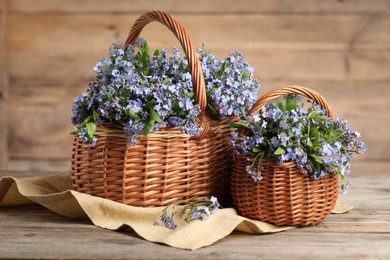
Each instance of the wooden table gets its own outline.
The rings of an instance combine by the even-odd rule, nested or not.
[[[15,259],[27,258],[32,259],[143,259],[253,259],[261,257],[265,259],[368,259],[390,259],[390,175],[365,176],[360,175],[350,177],[353,185],[347,195],[340,195],[341,201],[352,204],[355,208],[351,212],[341,215],[330,215],[326,220],[315,226],[296,229],[276,234],[258,235],[249,235],[241,233],[234,233],[211,246],[194,251],[181,250],[143,240],[130,230],[111,231],[95,227],[88,219],[72,219],[60,216],[40,206],[31,206],[0,208],[0,258]],[[12,176],[21,177],[27,174],[14,172]],[[33,173],[38,176],[43,173]],[[0,172],[0,177],[5,175]]]

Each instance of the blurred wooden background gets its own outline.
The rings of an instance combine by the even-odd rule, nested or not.
[[[73,130],[70,120],[72,100],[88,87],[88,83],[94,78],[93,65],[107,54],[108,46],[113,42],[124,41],[131,26],[137,17],[147,11],[156,9],[169,12],[182,23],[198,48],[203,44],[220,58],[237,49],[244,53],[246,59],[255,69],[255,73],[262,83],[260,95],[273,88],[287,84],[298,84],[312,88],[323,94],[330,104],[335,114],[349,120],[355,129],[360,131],[370,151],[364,156],[356,156],[355,163],[368,169],[386,170],[390,161],[390,52],[390,0],[305,0],[299,1],[275,0],[216,0],[212,1],[200,0],[116,0],[112,1],[100,0],[0,0],[0,169],[53,171],[69,169],[72,137],[68,134]],[[142,34],[153,48],[171,48],[179,45],[170,32],[155,22],[147,26]]]

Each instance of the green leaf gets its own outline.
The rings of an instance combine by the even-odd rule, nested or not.
[[[209,97],[216,92],[216,90],[218,89],[214,88],[212,90],[207,93],[207,97]]]
[[[298,103],[297,99],[290,95],[289,95],[288,99],[288,103],[286,105],[286,110],[290,111],[296,108],[298,104]]]
[[[192,99],[196,96],[195,95],[194,92],[190,92],[186,94],[188,95],[187,96]]]
[[[95,123],[89,122],[86,124],[87,134],[89,139],[92,139],[94,135],[96,130],[96,126]]]
[[[128,113],[130,118],[133,120],[140,120],[141,118],[137,115],[139,114],[134,113],[136,112],[130,111]]]
[[[225,70],[226,68],[226,63],[223,63],[220,69],[216,74],[216,78],[220,78]]]
[[[169,78],[165,78],[162,83],[164,83],[162,84],[167,86],[170,82]]]
[[[141,62],[143,66],[143,70],[144,74],[149,75],[150,71],[149,67],[148,66],[148,61],[150,58],[150,52],[148,44],[146,42],[141,46],[139,46],[139,51],[136,56],[136,59],[141,61],[139,62]]]
[[[93,111],[93,113],[92,117],[94,122],[97,122],[95,121],[99,118],[99,114],[95,111]]]
[[[311,153],[309,154],[308,154],[310,158],[314,159],[315,160],[311,160],[311,161],[316,168],[319,165],[314,165],[318,163],[322,164],[322,157],[315,154],[316,153]]]
[[[110,94],[107,90],[106,86],[102,86],[102,89],[106,96],[110,101],[114,101],[113,100]]]
[[[177,101],[173,103],[172,104],[172,109],[175,111],[180,111],[181,110],[179,104],[179,102]]]
[[[122,95],[123,99],[127,101],[128,100],[131,93],[130,89],[124,89]]]
[[[148,60],[150,57],[150,50],[148,45],[146,41],[145,42],[145,43],[143,47],[144,47],[144,51]]]
[[[313,120],[316,122],[320,122],[322,119],[322,117],[317,115],[313,117]]]
[[[143,135],[147,136],[152,128],[154,122],[153,121],[149,119],[145,124],[141,132],[142,135],[143,133]]]
[[[313,146],[313,144],[311,140],[310,139],[309,137],[307,140],[307,144],[311,149]]]
[[[280,155],[285,153],[285,151],[282,147],[278,147],[276,151],[273,153],[276,155]]]
[[[141,60],[144,66],[145,66],[146,68],[147,64],[149,57],[147,52],[142,52],[141,56]]]
[[[77,129],[71,132],[70,134],[75,136],[80,132],[80,128],[77,128]]]
[[[156,122],[161,123],[163,121],[160,117],[154,110],[154,109],[151,108],[150,111],[150,119]]]
[[[310,119],[314,116],[316,115],[316,111],[314,110],[312,111],[308,114],[307,118]]]
[[[150,75],[150,71],[151,72],[149,67],[145,67],[143,71],[144,73],[144,75]],[[145,66],[147,66],[146,64]]]
[[[315,134],[314,145],[318,145],[319,142],[321,138],[321,136],[320,132],[316,131]]]
[[[156,49],[154,53],[154,56],[159,56],[160,54],[160,50],[158,49]]]
[[[281,111],[285,111],[285,107],[287,104],[286,98],[283,102],[279,101],[276,101],[276,106],[280,108]]]
[[[208,104],[208,110],[211,118],[213,119],[217,119],[219,118],[219,114],[218,113],[215,109],[211,104]]]
[[[288,129],[288,135],[290,138],[294,137],[294,134],[291,129]]]
[[[257,147],[253,147],[252,150],[252,152],[257,153],[262,152],[262,149],[261,149]]]
[[[147,110],[151,108],[155,105],[155,101],[153,100],[149,100],[145,105],[145,110]]]
[[[79,127],[79,128],[84,127],[85,127],[87,123],[92,122],[94,122],[92,120],[92,118],[93,120],[92,115],[91,115],[87,117]]]
[[[228,126],[232,128],[237,128],[238,129],[244,126],[240,124],[235,122],[228,122]]]

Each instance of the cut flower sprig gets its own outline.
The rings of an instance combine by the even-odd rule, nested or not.
[[[216,197],[212,196],[210,197],[205,197],[199,198],[192,200],[177,202],[168,206],[164,208],[160,217],[160,220],[165,227],[173,230],[177,228],[174,218],[178,214],[188,223],[193,221],[199,219],[203,221],[207,220],[211,215],[218,211],[221,207]],[[159,225],[159,221],[154,224]],[[180,210],[176,209],[180,208]]]
[[[230,123],[230,127],[237,128],[232,134],[231,144],[235,147],[236,154],[254,158],[246,168],[246,172],[256,181],[261,181],[261,161],[266,158],[273,160],[280,164],[293,160],[302,174],[307,174],[314,179],[320,179],[329,174],[338,174],[341,179],[350,172],[350,163],[353,153],[364,154],[367,149],[363,142],[358,140],[360,133],[353,130],[348,122],[340,118],[334,120],[327,115],[325,110],[313,101],[309,100],[311,106],[305,111],[304,104],[300,102],[300,96],[289,94],[281,101],[266,104],[260,112],[255,112],[248,116],[243,116],[241,121],[234,123]],[[245,133],[240,135],[240,131]]]

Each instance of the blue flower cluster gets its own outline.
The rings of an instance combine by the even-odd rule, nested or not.
[[[158,131],[162,127],[180,127],[181,131],[190,135],[199,135],[202,130],[195,123],[195,119],[201,112],[199,106],[195,102],[191,75],[189,71],[188,61],[177,48],[173,48],[173,56],[169,56],[166,50],[156,50],[152,56],[146,41],[139,37],[134,46],[130,45],[125,52],[118,43],[110,46],[108,58],[104,58],[93,67],[96,74],[96,80],[90,83],[88,91],[75,99],[72,108],[72,123],[78,128],[72,133],[82,140],[94,144],[96,140],[94,135],[97,125],[109,122],[123,126],[124,131],[128,136],[128,141],[131,146],[137,144],[137,135],[146,135],[150,132]],[[209,105],[207,113],[214,119],[225,118],[232,115],[238,116],[247,111],[254,102],[260,84],[253,76],[253,69],[243,60],[243,56],[236,51],[220,62],[209,52],[205,50],[199,50],[199,55],[203,68]]]
[[[198,52],[205,80],[208,102],[209,113],[211,117],[215,119],[224,118],[231,116],[240,116],[247,113],[256,100],[257,93],[260,87],[260,82],[254,78],[253,71],[254,71],[244,59],[243,55],[238,51],[234,51],[227,57],[220,61],[208,51],[204,49],[200,49]]]
[[[256,158],[253,162],[260,161],[264,158],[269,158],[273,159],[280,164],[290,161],[294,161],[299,170],[304,174],[308,174],[312,179],[321,179],[327,174],[337,173],[343,178],[350,170],[350,163],[353,153],[361,154],[366,152],[367,148],[362,141],[357,141],[361,134],[352,129],[348,122],[339,118],[333,120],[326,115],[326,111],[314,103],[305,111],[303,103],[300,103],[300,98],[296,95],[289,95],[282,101],[280,101],[275,104],[269,103],[264,107],[260,113],[254,113],[238,123],[231,123],[232,126],[240,129],[245,127],[249,133],[247,136],[239,136],[238,132],[233,132],[232,135],[231,143],[235,148],[237,154],[247,156],[253,156]],[[255,181],[261,180],[261,166],[255,168],[255,162],[246,169]]]

